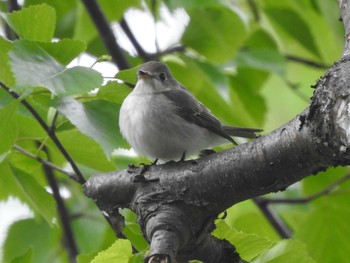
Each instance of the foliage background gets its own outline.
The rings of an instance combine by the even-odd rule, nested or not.
[[[3,29],[8,25],[19,37],[11,40],[5,30],[0,38],[0,81],[32,105],[78,166],[86,179],[94,174],[125,168],[128,163],[139,163],[147,160],[122,154],[114,149],[127,148],[127,144],[120,136],[117,125],[119,107],[130,89],[124,82],[135,83],[135,67],[149,57],[157,57],[168,64],[177,80],[181,82],[217,116],[227,124],[263,128],[266,134],[283,124],[307,107],[313,91],[310,87],[341,54],[344,37],[336,1],[330,0],[201,1],[191,0],[138,1],[99,0],[98,4],[109,22],[114,26],[125,16],[127,24],[132,25],[134,17],[124,15],[129,10],[138,9],[150,14],[157,25],[165,19],[162,10],[167,9],[171,13],[184,9],[190,20],[178,44],[146,55],[123,51],[132,69],[118,72],[112,80],[90,67],[72,66],[71,61],[85,52],[97,58],[108,53],[82,1],[26,0],[21,11],[8,13],[9,1],[2,1],[0,5]],[[243,258],[255,262],[346,262],[350,256],[350,228],[347,223],[350,217],[348,172],[347,168],[336,168],[306,179],[281,193],[272,194],[267,198],[281,198],[282,202],[272,207],[293,232],[291,239],[282,239],[253,201],[245,201],[227,210],[227,218],[218,221],[214,235],[228,240],[234,244]],[[55,142],[21,103],[13,98],[3,87],[0,91],[0,202],[15,196],[33,211],[33,217],[15,222],[10,227],[3,248],[2,262],[74,262],[68,255],[57,207],[41,163],[28,155],[38,156],[66,170],[72,170]],[[117,262],[141,262],[148,245],[142,237],[134,214],[127,210],[121,211],[127,220],[124,234],[129,240],[116,240],[113,232],[94,203],[83,195],[81,185],[68,178],[66,174],[55,172],[55,179],[61,190],[69,194],[62,198],[69,213],[69,220],[78,249],[77,262],[105,262],[113,259]],[[297,204],[289,204],[290,197],[299,200]],[[142,47],[143,36],[135,35]],[[307,198],[318,192],[319,198]],[[132,254],[131,244],[139,252]]]

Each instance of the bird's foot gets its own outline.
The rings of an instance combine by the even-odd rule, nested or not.
[[[156,160],[150,164],[150,165],[142,163],[138,166],[136,166],[133,164],[129,164],[128,167],[127,172],[133,174],[133,176],[131,180],[135,183],[137,182],[146,183],[159,181],[159,178],[149,179],[145,178],[145,174],[149,169],[149,168],[157,162],[157,160]]]

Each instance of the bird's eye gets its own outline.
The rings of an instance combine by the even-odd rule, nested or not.
[[[162,73],[160,73],[159,77],[161,81],[165,81],[166,79],[166,75],[163,71]]]

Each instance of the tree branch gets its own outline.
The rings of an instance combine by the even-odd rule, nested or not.
[[[320,191],[306,197],[302,198],[261,198],[261,202],[268,204],[302,204],[310,202],[323,196],[331,194],[334,190],[336,190],[339,186],[345,182],[350,179],[350,174],[346,174],[346,175],[337,180],[324,189]]]
[[[79,178],[77,178],[76,174],[65,170],[58,166],[44,159],[39,156],[33,154],[28,151],[17,145],[14,145],[14,148],[25,155],[38,161],[43,164],[43,165],[60,172],[66,175],[70,178],[79,183]]]
[[[291,61],[301,63],[306,65],[309,66],[316,68],[322,69],[326,69],[330,68],[328,66],[321,63],[316,62],[303,58],[292,55],[285,55],[286,59]]]
[[[124,17],[123,17],[120,23],[121,27],[130,41],[134,47],[139,57],[140,57],[145,61],[149,61],[154,59],[155,57],[145,51],[142,47],[137,40],[129,27],[127,22]]]
[[[55,200],[57,205],[57,209],[60,220],[64,234],[63,237],[64,241],[64,245],[68,251],[69,259],[71,263],[75,263],[77,255],[79,254],[77,245],[74,236],[70,223],[69,216],[68,212],[66,208],[63,200],[60,194],[58,184],[54,175],[53,171],[51,167],[43,164],[43,169],[48,182],[52,190],[53,196]],[[42,147],[47,157],[49,163],[50,161],[50,156],[49,152],[46,147]],[[40,142],[37,143],[40,145]]]
[[[20,95],[13,91],[2,82],[0,80],[0,86],[10,94],[13,98],[22,100],[21,101],[21,102],[33,116],[38,122],[42,128],[43,128],[65,158],[71,166],[76,175],[77,179],[78,179],[80,184],[84,184],[86,181],[84,177],[80,171],[78,167],[58,138],[54,132],[51,132],[51,129],[41,117],[38,113],[26,100],[22,98],[20,98]]]
[[[4,23],[5,32],[6,36],[9,40],[14,40],[18,38],[17,34],[13,31],[7,23]],[[8,3],[7,8],[8,12],[11,12],[16,11],[20,9],[20,5],[18,4],[17,0],[10,0],[6,2]]]
[[[117,42],[116,38],[109,24],[96,0],[82,0],[83,3],[93,21],[106,48],[110,54],[115,64],[118,66],[119,70],[130,68],[131,66]]]
[[[282,239],[283,238],[290,238],[292,235],[291,231],[285,223],[277,213],[270,207],[269,207],[267,202],[263,202],[266,200],[264,198],[260,197],[257,197],[252,199],[255,203],[260,209],[270,223]]]

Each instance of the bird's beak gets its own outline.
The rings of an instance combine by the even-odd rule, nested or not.
[[[138,79],[144,79],[144,80],[152,78],[152,77],[150,73],[145,71],[139,70],[137,76],[138,74]]]

